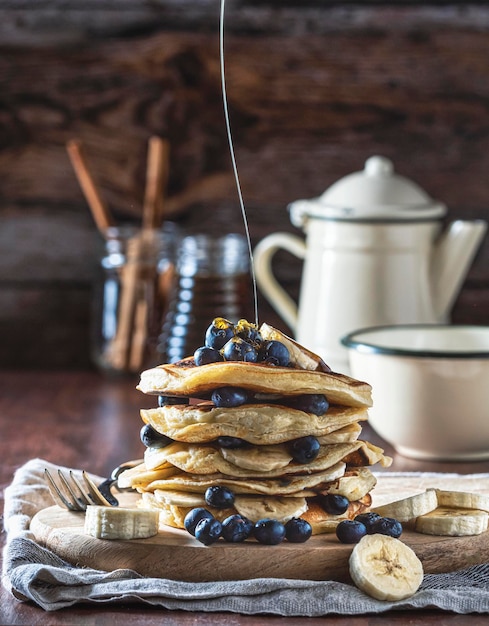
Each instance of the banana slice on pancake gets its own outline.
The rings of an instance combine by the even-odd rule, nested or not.
[[[316,371],[331,372],[331,369],[319,356],[302,346],[297,342],[289,337],[279,330],[265,323],[260,326],[260,334],[263,340],[271,340],[278,341],[285,345],[289,351],[291,364],[301,369]]]
[[[285,396],[320,393],[326,395],[330,403],[357,407],[368,407],[372,405],[370,385],[342,374],[274,366],[261,363],[249,363],[241,361],[219,362],[196,366],[192,356],[176,363],[161,365],[142,372],[138,389],[147,394],[161,394],[192,397],[204,397],[217,387],[228,386],[240,387],[256,393],[277,394]]]
[[[285,523],[294,517],[299,517],[308,509],[307,500],[303,497],[267,497],[239,496],[235,498],[234,507],[238,513],[246,517],[250,520],[254,522],[264,518],[271,518],[279,521]]]
[[[321,437],[368,419],[367,409],[363,408],[331,406],[326,414],[320,416],[280,405],[264,404],[252,404],[231,408],[219,408],[210,403],[201,403],[196,405],[169,405],[157,408],[140,410],[141,418],[159,432],[176,441],[195,443],[211,442],[219,437],[225,436],[241,438],[252,444],[276,444],[310,435]]]

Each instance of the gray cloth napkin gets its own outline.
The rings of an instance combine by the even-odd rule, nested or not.
[[[472,567],[454,573],[439,575],[426,575],[419,591],[409,599],[397,602],[383,602],[370,598],[353,586],[332,581],[313,581],[260,578],[242,581],[190,583],[158,578],[144,578],[134,571],[123,569],[107,572],[73,566],[36,543],[29,529],[30,520],[37,511],[53,503],[43,476],[44,468],[55,469],[51,463],[35,458],[17,470],[12,483],[5,491],[4,523],[7,534],[7,541],[4,551],[2,578],[3,585],[20,601],[32,601],[47,611],[52,611],[82,602],[107,604],[117,602],[140,602],[169,609],[195,611],[227,611],[245,614],[272,614],[284,616],[320,616],[332,614],[351,615],[385,612],[389,610],[435,608],[461,613],[489,613],[489,564]],[[474,483],[489,479],[489,475],[472,475]],[[209,546],[209,559],[213,555]]]

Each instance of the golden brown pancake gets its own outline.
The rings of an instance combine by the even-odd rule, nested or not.
[[[162,448],[147,448],[145,454],[146,469],[157,469],[168,464],[172,465],[187,473],[202,475],[221,473],[234,478],[271,478],[282,477],[293,474],[308,474],[324,470],[331,467],[353,453],[361,450],[362,458],[369,459],[369,464],[380,463],[388,466],[390,459],[384,456],[381,449],[361,440],[350,443],[331,444],[320,447],[318,455],[312,462],[305,464],[292,460],[273,469],[262,470],[263,465],[274,446],[253,446],[239,450],[242,458],[248,453],[253,459],[247,467],[243,467],[225,458],[228,451],[212,445],[185,444],[176,442]],[[285,444],[276,444],[276,449],[281,453],[287,454],[287,448]],[[264,452],[262,459],[260,459],[260,452]]]
[[[368,420],[367,408],[330,406],[326,414],[319,416],[285,406],[270,404],[248,404],[233,408],[219,408],[210,403],[201,403],[194,405],[169,405],[158,408],[140,410],[143,422],[150,424],[154,429],[176,441],[192,443],[210,442],[220,437],[225,436],[241,438],[252,444],[276,444],[310,435],[321,437],[360,421]]]
[[[324,393],[331,404],[358,407],[368,407],[372,405],[370,385],[342,374],[280,367],[259,363],[250,363],[234,361],[212,363],[200,366],[196,366],[192,356],[177,363],[161,365],[142,372],[138,389],[147,394],[158,394],[192,397],[205,397],[214,389],[224,386],[234,386],[246,389],[255,393],[276,394],[287,396]]]
[[[339,522],[345,519],[352,519],[358,514],[368,509],[371,503],[371,496],[368,494],[361,499],[350,503],[346,512],[341,515],[332,515],[323,510],[315,499],[298,498],[279,498],[275,497],[265,498],[256,498],[244,496],[236,499],[235,506],[225,509],[217,509],[207,506],[206,507],[216,518],[222,521],[227,517],[240,512],[253,522],[268,517],[275,519],[284,523],[293,517],[301,517],[310,523],[314,534],[333,532]],[[159,498],[158,492],[153,493],[147,492],[142,494],[142,507],[157,509],[160,513],[160,519],[163,523],[176,528],[184,528],[184,520],[187,513],[191,511],[193,506],[182,506],[170,503],[163,498]]]

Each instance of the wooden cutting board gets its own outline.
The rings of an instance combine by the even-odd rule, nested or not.
[[[142,540],[119,541],[99,540],[83,533],[84,515],[53,506],[42,510],[36,514],[31,523],[31,529],[39,543],[45,546],[70,563],[107,571],[122,568],[130,568],[147,577],[160,577],[193,582],[224,580],[239,580],[260,577],[272,577],[296,579],[349,581],[348,560],[353,546],[341,544],[334,534],[315,535],[303,544],[291,544],[287,542],[274,546],[262,545],[250,540],[240,544],[227,543],[221,540],[207,548],[185,531],[167,528],[154,537]],[[474,537],[436,537],[405,530],[401,539],[414,549],[423,564],[425,573],[442,573],[489,561],[489,531]],[[137,499],[136,494],[125,494],[120,498],[121,506],[134,506]]]

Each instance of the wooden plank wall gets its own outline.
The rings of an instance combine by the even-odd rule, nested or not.
[[[135,3],[131,0],[63,1],[47,3],[9,1],[0,3],[0,367],[89,367],[90,292],[101,242],[66,155],[65,142],[74,136],[83,139],[103,195],[120,222],[137,220],[141,213],[147,139],[154,132],[170,139],[172,153],[168,205],[171,219],[188,231],[228,232],[242,229],[222,113],[218,49],[219,0],[159,0]],[[448,204],[450,218],[489,218],[489,5],[484,2],[330,2],[323,0],[228,0],[226,11],[226,70],[229,104],[238,165],[254,243],[277,229],[297,233],[290,223],[286,207],[292,200],[317,196],[340,177],[362,168],[366,158],[377,153],[391,158],[399,172],[419,183],[430,195]],[[455,307],[453,321],[481,324],[489,322],[489,242],[487,237]],[[301,266],[284,256],[279,269],[279,276],[293,295],[298,291]],[[277,322],[265,301],[261,300],[262,317]]]

